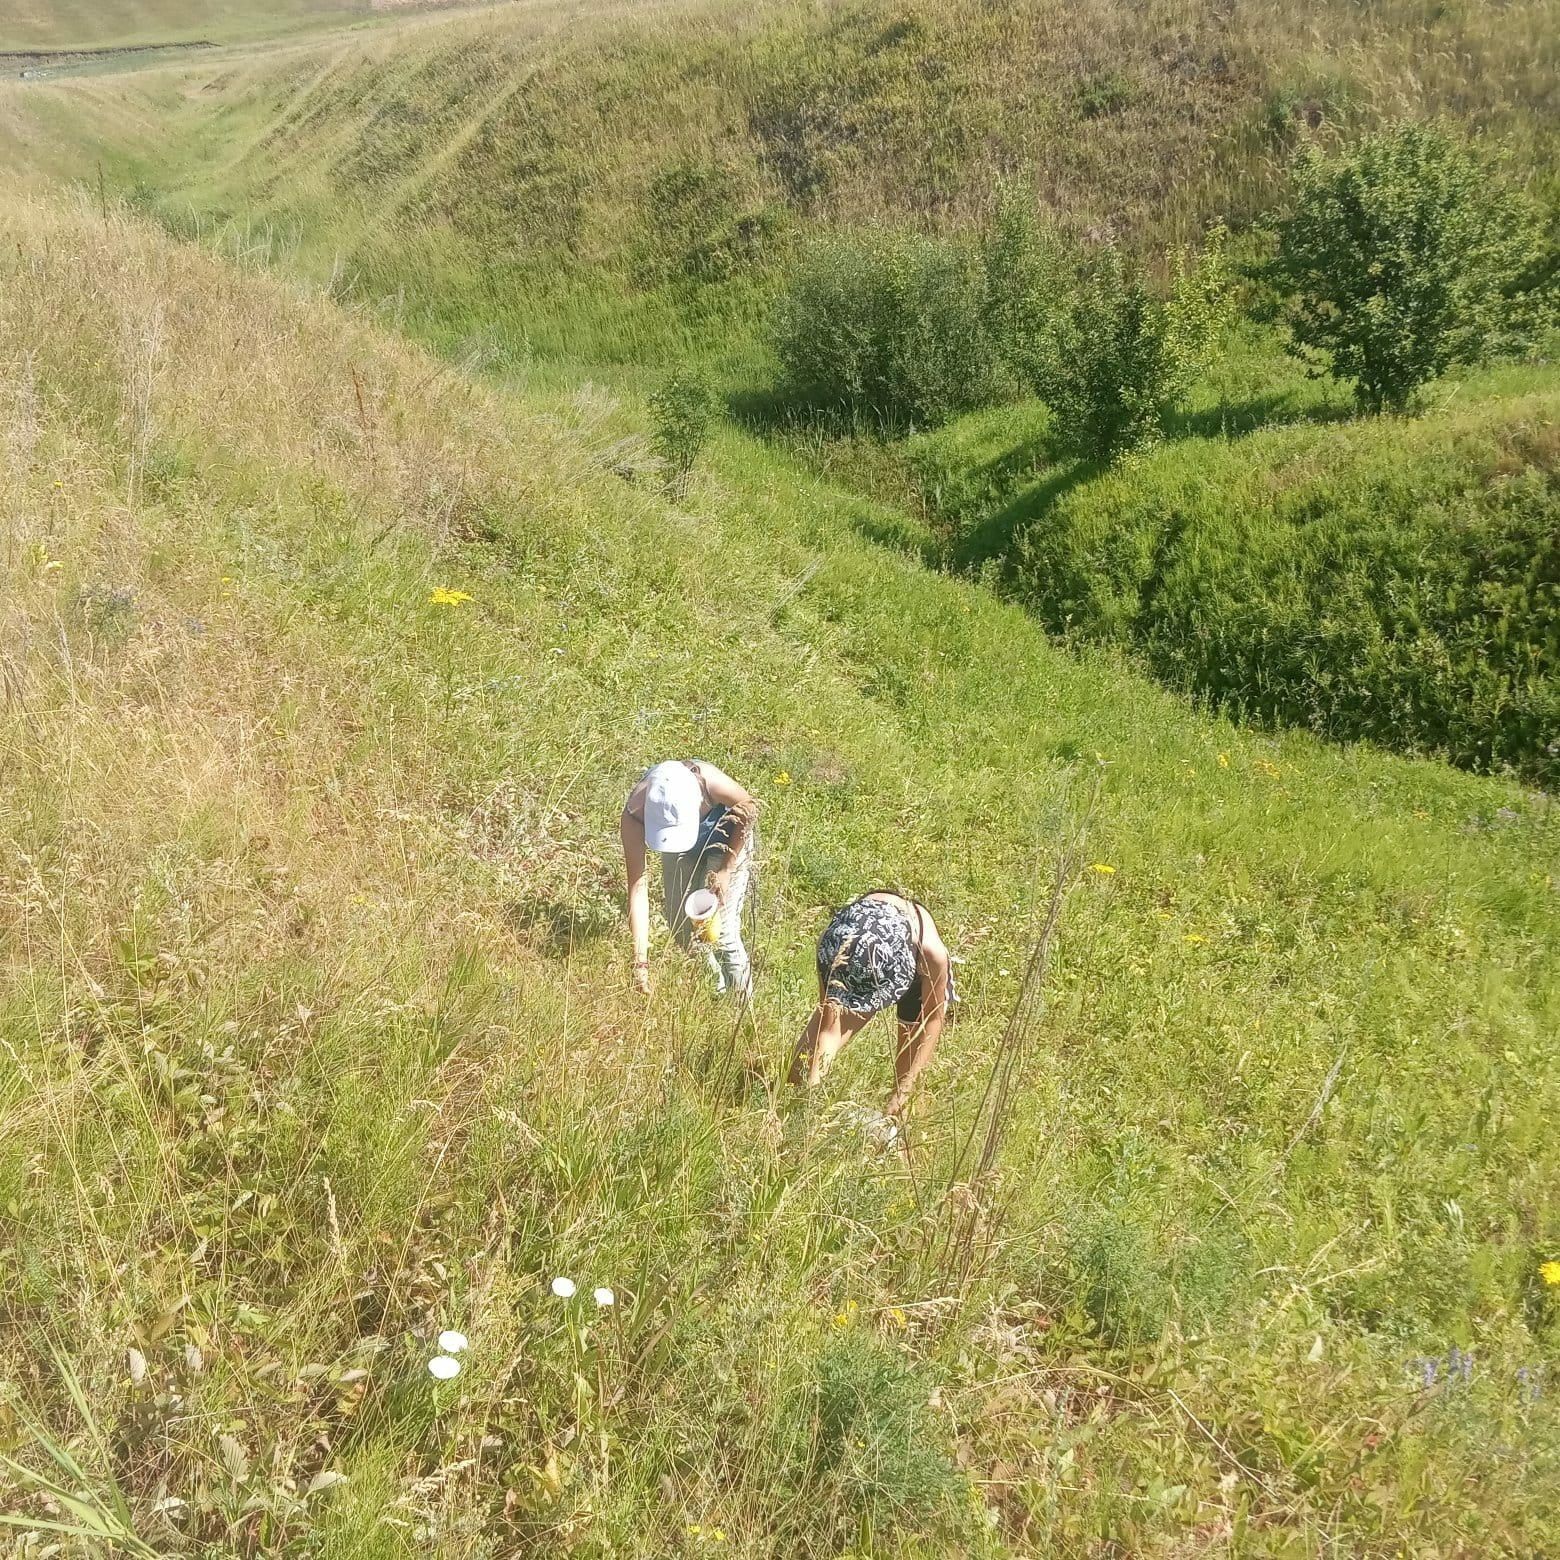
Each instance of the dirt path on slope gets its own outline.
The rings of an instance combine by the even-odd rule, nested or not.
[[[21,80],[47,79],[55,70],[93,64],[126,62],[147,56],[173,57],[184,53],[216,49],[220,46],[212,40],[138,44],[104,48],[83,47],[53,50],[42,49],[0,50],[0,73],[15,71]]]

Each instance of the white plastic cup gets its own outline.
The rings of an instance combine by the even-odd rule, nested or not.
[[[719,901],[714,892],[708,889],[697,889],[687,897],[683,907],[684,913],[693,928],[695,936],[704,943],[715,944],[719,935]]]

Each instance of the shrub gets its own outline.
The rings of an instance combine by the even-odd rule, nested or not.
[[[1031,203],[1017,192],[1005,192],[1000,202],[998,216],[982,256],[986,275],[985,323],[994,350],[1013,379],[1028,389],[1045,381],[1051,350],[1051,333],[1066,285],[1064,258],[1056,237],[1038,226]]]
[[[706,377],[696,369],[680,369],[672,372],[649,399],[655,423],[653,440],[656,452],[664,464],[668,489],[678,495],[685,491],[692,467],[707,443],[716,411],[716,397]]]
[[[1226,318],[1228,290],[1225,284],[1221,233],[1216,233],[1202,257],[1194,262],[1183,253],[1174,260],[1174,285],[1168,299],[1153,293],[1138,264],[1109,242],[1079,264],[1070,291],[1050,324],[1048,349],[1037,356],[1033,386],[1051,408],[1057,435],[1066,446],[1089,458],[1107,459],[1151,440],[1207,363]]]
[[[1419,388],[1458,364],[1476,364],[1526,343],[1552,301],[1534,284],[1545,246],[1532,204],[1494,179],[1470,152],[1433,127],[1406,124],[1331,156],[1306,147],[1296,161],[1291,209],[1278,225],[1278,248],[1268,276],[1284,299],[1294,354],[1354,383],[1357,400],[1368,411],[1404,408]]]
[[[1560,777],[1560,490],[1549,451],[1519,422],[1449,439],[1438,427],[1406,449],[1397,430],[1328,449],[1325,464],[1305,458],[1312,434],[1275,435],[1272,447],[1200,445],[1169,448],[1146,469],[1120,472],[1063,496],[1018,538],[1019,574],[1038,613],[1052,628],[1137,647],[1162,680],[1247,716],[1306,727],[1333,739],[1367,738],[1399,750],[1440,753],[1468,768],[1517,770],[1552,786]]]
[[[809,404],[873,420],[885,428],[935,424],[993,398],[997,384],[996,361],[984,322],[985,278],[979,254],[962,245],[918,236],[877,231],[824,239],[810,249],[796,268],[780,307],[775,342],[791,395]]]

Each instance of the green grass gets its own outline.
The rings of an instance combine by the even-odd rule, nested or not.
[[[7,357],[5,855],[0,1184],[6,1259],[19,1275],[0,1334],[16,1410],[82,1459],[102,1510],[124,1500],[145,1543],[460,1555],[550,1540],[637,1553],[698,1552],[718,1526],[733,1553],[1168,1550],[1209,1532],[1242,1551],[1522,1552],[1542,1543],[1556,1485],[1554,1402],[1523,1385],[1555,1357],[1557,1312],[1536,1271],[1557,1250],[1555,817],[1546,799],[1429,764],[1247,732],[1197,714],[1108,657],[1059,653],[1019,611],[864,539],[884,515],[730,432],[679,510],[607,471],[643,414],[598,392],[530,399],[483,389],[291,289],[84,212],[13,207],[1,340]],[[755,1023],[741,1031],[662,950],[648,1007],[628,994],[612,829],[623,791],[650,758],[688,750],[721,757],[765,799],[766,868]],[[781,1098],[780,1069],[809,999],[811,942],[830,903],[885,879],[926,896],[962,956],[966,1006],[931,1074],[909,1162],[873,1156],[832,1108],[886,1090],[885,1037],[866,1035],[808,1113]],[[970,1184],[954,1168],[1012,1006],[1064,825],[1100,775],[1085,865],[1070,884],[1044,1024],[1028,1039],[1020,1102],[995,1172]],[[619,1290],[613,1318],[578,1335],[545,1284],[558,1271]],[[438,1389],[422,1368],[442,1325],[472,1336],[467,1372]],[[106,1445],[96,1450],[46,1354],[51,1340],[71,1359]],[[1444,1378],[1450,1347],[1474,1351],[1472,1381]],[[436,584],[469,590],[469,608],[429,606]],[[945,1255],[974,1212],[973,1262]],[[18,1483],[5,1506],[42,1511]]]
[[[1560,1486],[1560,1306],[1538,1269],[1560,1255],[1558,845],[1552,801],[1512,781],[1231,723],[1159,689],[1113,649],[1061,650],[1015,604],[922,565],[964,482],[970,518],[1029,485],[1044,415],[1023,407],[960,423],[911,451],[720,433],[676,504],[645,471],[646,392],[667,359],[705,357],[734,391],[762,384],[762,276],[698,289],[646,279],[644,188],[692,144],[753,173],[741,199],[785,205],[748,139],[760,90],[802,80],[911,145],[938,100],[904,102],[906,52],[949,49],[953,85],[991,68],[991,36],[953,7],[874,53],[868,15],[743,19],[669,10],[611,35],[559,33],[556,14],[431,25],[415,39],[0,96],[0,135],[53,175],[96,171],[195,246],[115,210],[8,196],[0,270],[0,949],[0,1413],[0,1512],[137,1537],[155,1552],[468,1556],[561,1547],[587,1554],[1535,1554],[1545,1547]],[[1446,8],[1418,39],[1351,7],[1321,43],[1297,23],[1248,91],[1180,130],[1209,187],[1155,191],[1152,131],[1189,91],[1142,35],[1068,113],[1060,187],[1172,231],[1262,165],[1234,128],[1305,58],[1343,104],[1467,94],[1473,119],[1524,125],[1546,42],[1516,69],[1535,12]],[[659,943],[651,1001],[630,993],[614,823],[642,767],[671,752],[718,758],[763,798],[758,1004],[742,1028]],[[841,1107],[887,1094],[887,1037],[870,1029],[806,1108],[779,1081],[812,994],[811,947],[831,905],[885,881],[927,898],[958,954],[965,1002],[928,1077],[906,1158],[872,1152]],[[1277,379],[1265,347],[1233,359],[1160,462],[1187,478],[1252,451],[1323,464],[1335,448],[1324,387]],[[1039,10],[989,95],[998,124],[1044,140],[1009,98],[1038,58],[1069,66],[1104,13]],[[1036,1023],[1008,1033],[1058,860],[1099,782]],[[797,224],[924,201],[842,133],[828,202]],[[961,1151],[1009,1044],[1022,1082],[995,1168],[977,1176]],[[1525,370],[1476,380],[1438,428],[1553,392]],[[465,1371],[441,1388],[424,1369],[442,1327],[471,1336]]]
[[[224,43],[250,42],[367,16],[375,9],[366,0],[193,0],[22,0],[0,20],[0,51],[131,48],[197,41]]]

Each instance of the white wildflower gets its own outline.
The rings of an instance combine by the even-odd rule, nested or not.
[[[431,1359],[428,1364],[428,1370],[433,1376],[442,1381],[451,1380],[461,1371],[460,1363],[450,1356],[441,1354]]]
[[[610,1287],[602,1286],[596,1288],[593,1292],[593,1297],[597,1306],[601,1308],[612,1307],[615,1303],[616,1297],[614,1292]]]
[[[440,1334],[438,1340],[438,1346],[446,1354],[453,1355],[465,1351],[469,1346],[468,1340],[464,1334],[453,1330],[447,1330]]]
[[[556,1297],[566,1300],[573,1297],[577,1291],[577,1287],[574,1281],[567,1277],[560,1276],[553,1278],[551,1284],[551,1291]]]

